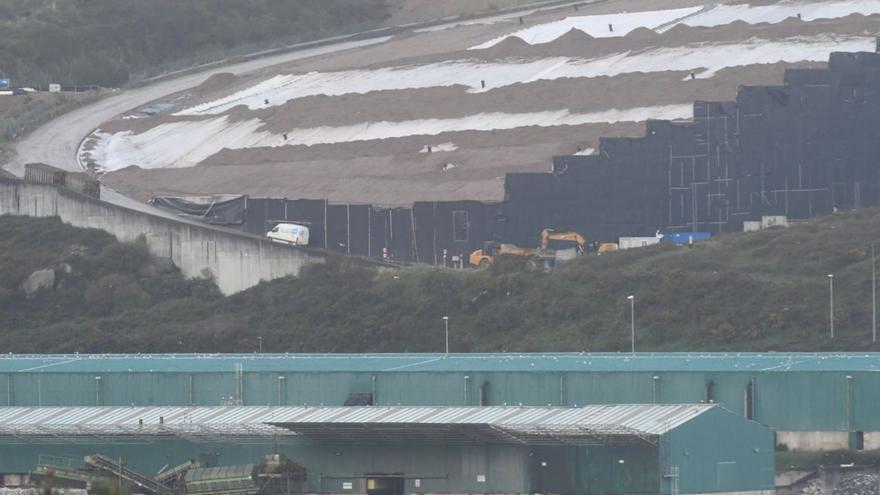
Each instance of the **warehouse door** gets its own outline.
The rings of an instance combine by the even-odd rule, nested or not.
[[[404,495],[405,485],[405,477],[401,474],[371,474],[367,476],[367,495]]]
[[[739,481],[737,474],[737,463],[734,461],[725,461],[723,462],[718,462],[716,469],[716,491],[732,491]]]

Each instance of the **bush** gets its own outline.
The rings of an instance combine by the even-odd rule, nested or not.
[[[85,292],[85,300],[91,313],[95,315],[104,316],[108,315],[115,310],[125,310],[143,308],[149,306],[152,301],[148,294],[143,290],[132,276],[118,273],[114,273],[105,276],[89,284]]]
[[[105,247],[100,256],[102,264],[99,268],[102,273],[135,273],[152,260],[145,238],[141,237],[133,243],[111,243]]]

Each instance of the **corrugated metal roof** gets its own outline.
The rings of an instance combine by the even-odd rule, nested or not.
[[[239,363],[246,372],[270,371],[275,372],[428,372],[459,371],[463,372],[518,371],[593,371],[597,372],[636,371],[660,372],[667,371],[880,371],[880,353],[572,353],[512,354],[495,354],[345,354],[204,354],[120,355],[0,355],[0,372],[87,373],[120,372],[232,372]]]
[[[234,406],[214,407],[14,407],[0,408],[0,436],[70,438],[85,436],[171,436],[198,437],[302,435],[349,441],[356,439],[370,440],[379,435],[385,440],[398,435],[399,439],[440,439],[436,433],[442,431],[447,441],[464,441],[533,443],[603,437],[647,438],[663,434],[718,406],[702,404],[692,405],[643,405],[598,405],[579,408],[545,407],[277,407]]]

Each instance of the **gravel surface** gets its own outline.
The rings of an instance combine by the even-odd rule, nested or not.
[[[817,478],[814,478],[807,483],[800,493],[803,495],[823,495],[823,489],[821,480]]]
[[[876,495],[880,494],[880,477],[875,474],[853,474],[849,475],[845,475],[833,491],[831,495]]]

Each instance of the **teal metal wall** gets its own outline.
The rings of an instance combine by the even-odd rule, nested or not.
[[[570,452],[574,473],[570,486],[574,487],[574,493],[611,494],[657,494],[660,479],[658,450],[656,446],[645,444],[641,445],[619,445],[571,448]],[[566,491],[557,491],[554,493],[569,493]]]
[[[655,446],[563,447],[531,447],[515,445],[451,446],[417,446],[357,445],[353,446],[311,445],[299,443],[281,443],[277,449],[308,469],[308,490],[317,493],[347,493],[342,484],[352,483],[352,493],[365,493],[365,475],[380,473],[406,475],[406,493],[575,493],[612,494],[658,493],[658,452]],[[226,443],[195,443],[177,439],[137,444],[0,444],[0,472],[27,472],[33,470],[41,453],[77,459],[98,452],[115,459],[121,456],[129,466],[145,473],[155,473],[164,466],[178,464],[190,458],[197,459],[201,456],[215,459],[222,465],[258,462],[264,454],[275,452],[275,445],[268,443],[234,445]]]
[[[704,493],[767,490],[773,490],[775,485],[774,435],[771,429],[752,421],[747,421],[728,411],[718,408],[713,409],[672,430],[662,437],[660,448],[661,468],[663,476],[662,493],[671,493],[673,466],[678,468],[679,492],[684,493]]]
[[[572,371],[418,371],[343,372],[335,371],[298,372],[246,371],[242,374],[243,404],[248,405],[342,405],[349,393],[373,393],[378,405],[479,405],[481,396],[486,405],[555,405],[572,406],[609,403],[700,403],[706,399],[707,385],[711,380],[713,401],[732,411],[745,415],[746,388],[753,384],[753,419],[781,430],[880,430],[880,373],[872,371],[606,371],[594,372]],[[224,399],[238,396],[238,379],[234,370],[203,372],[150,371],[56,372],[50,368],[43,370],[0,373],[0,406],[183,405],[220,405]]]
[[[352,446],[310,445],[299,443],[281,443],[276,449],[307,468],[309,491],[317,493],[347,493],[342,484],[352,483],[354,493],[365,493],[366,474],[405,474],[408,493],[530,493],[528,449],[521,445],[448,446],[435,445],[411,446],[356,445]],[[122,457],[127,465],[147,474],[156,474],[163,466],[180,464],[188,459],[198,459],[202,455],[216,459],[220,465],[242,464],[261,461],[265,454],[273,453],[277,447],[271,443],[238,444],[220,443],[194,443],[177,439],[166,439],[140,444],[109,443],[105,444],[0,444],[0,472],[28,472],[33,470],[41,453],[77,459],[97,452],[115,459]],[[419,487],[414,486],[416,478],[420,480]]]

